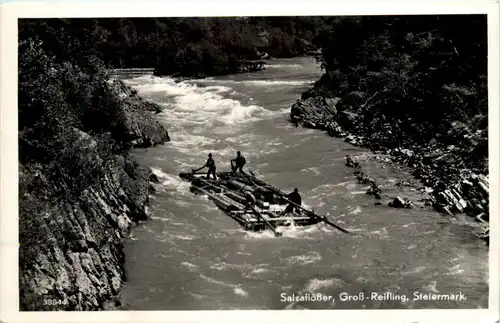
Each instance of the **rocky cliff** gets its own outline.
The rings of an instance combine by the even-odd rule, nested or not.
[[[342,138],[351,144],[369,148],[373,151],[389,155],[393,161],[409,166],[413,169],[413,176],[423,184],[422,191],[430,194],[429,203],[433,205],[436,210],[451,215],[465,213],[484,223],[489,220],[489,184],[487,170],[487,161],[474,154],[476,148],[487,140],[487,134],[468,131],[467,127],[458,124],[448,132],[448,141],[457,144],[444,144],[436,140],[432,140],[424,145],[418,145],[409,141],[394,145],[394,137],[397,132],[405,131],[392,124],[383,124],[385,116],[375,115],[367,116],[368,122],[358,111],[352,104],[352,98],[336,98],[329,89],[328,78],[325,74],[315,85],[312,89],[304,93],[301,98],[292,106],[290,116],[295,125],[324,130],[334,137]],[[375,131],[366,126],[371,123],[378,123]],[[485,237],[490,236],[487,232]]]
[[[20,303],[21,310],[97,310],[115,307],[122,284],[126,278],[124,266],[123,239],[127,237],[133,224],[147,219],[146,209],[150,189],[149,170],[129,159],[126,154],[120,155],[110,154],[105,141],[76,129],[72,129],[72,145],[77,148],[70,151],[78,157],[79,164],[70,165],[75,168],[75,174],[68,171],[53,177],[47,167],[39,164],[20,165],[19,175],[20,181],[20,257],[19,261]],[[122,99],[122,108],[125,112],[127,129],[134,146],[148,147],[169,141],[168,132],[154,117],[152,111],[160,112],[159,106],[142,100],[135,92],[120,82],[114,81],[113,86]],[[91,172],[95,179],[86,185],[80,185],[78,175],[82,172]]]
[[[132,142],[135,147],[148,147],[163,143],[170,140],[167,132],[160,123],[153,115],[162,112],[160,105],[145,101],[138,95],[136,91],[127,86],[122,81],[114,80],[112,84],[113,86],[123,99],[122,103],[122,107],[125,113],[127,119],[125,125],[129,132]]]

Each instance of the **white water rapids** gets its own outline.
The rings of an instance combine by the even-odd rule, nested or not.
[[[311,58],[270,61],[268,68],[260,72],[176,83],[173,79],[145,76],[127,80],[145,98],[166,107],[159,117],[168,129],[172,142],[154,148],[137,150],[132,153],[140,162],[152,167],[160,180],[149,210],[151,219],[133,229],[132,238],[126,242],[126,263],[128,279],[123,292],[125,309],[140,310],[248,309],[437,308],[486,308],[488,299],[488,248],[471,233],[471,229],[457,221],[452,222],[436,212],[421,209],[403,210],[374,205],[374,200],[365,194],[367,187],[357,182],[351,170],[344,165],[344,155],[364,151],[319,131],[295,127],[288,121],[291,104],[320,77],[320,69]],[[298,187],[306,204],[340,225],[365,236],[347,235],[325,225],[280,229],[285,234],[278,239],[271,234],[246,232],[207,199],[193,194],[188,190],[189,184],[178,177],[178,173],[203,165],[209,152],[213,153],[219,171],[229,170],[229,161],[239,149],[247,159],[247,167],[257,172],[266,181],[286,191]],[[409,295],[410,301],[404,302],[395,300],[347,302],[310,302],[282,301],[280,294],[303,295],[319,292],[336,297],[343,292],[351,294],[378,292],[390,292]],[[414,292],[455,293],[461,291],[466,295],[468,301],[423,301],[410,299]]]

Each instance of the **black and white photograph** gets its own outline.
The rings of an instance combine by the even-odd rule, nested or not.
[[[16,176],[17,239],[17,273],[8,279],[19,282],[11,300],[21,313],[93,311],[126,314],[135,311],[262,311],[299,313],[312,309],[330,315],[329,322],[346,310],[491,310],[492,297],[490,254],[498,238],[490,239],[490,214],[494,216],[489,193],[499,167],[492,164],[492,121],[492,109],[499,110],[489,102],[489,43],[492,39],[488,13],[364,14],[169,16],[164,10],[153,16],[103,16],[96,10],[95,16],[18,17],[17,22],[17,82],[15,167],[8,170]],[[384,321],[383,315],[370,321]]]

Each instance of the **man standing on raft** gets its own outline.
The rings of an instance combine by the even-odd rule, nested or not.
[[[198,169],[192,169],[192,172],[193,174],[206,167],[208,168],[207,177],[205,178],[209,179],[210,178],[210,174],[213,174],[214,180],[217,180],[216,171],[215,161],[214,160],[211,153],[209,153],[208,156],[208,158],[205,164],[206,165],[204,165]]]
[[[246,163],[246,159],[241,155],[240,151],[237,151],[237,156],[236,158],[231,160],[231,163],[232,173],[236,173],[237,169],[238,170],[243,174],[246,175],[242,168]]]

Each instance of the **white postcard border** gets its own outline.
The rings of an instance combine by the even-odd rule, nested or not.
[[[499,28],[499,7],[497,2],[487,1],[337,1],[315,0],[304,1],[270,0],[239,1],[221,0],[216,1],[208,0],[170,1],[108,1],[43,3],[4,3],[0,10],[0,40],[1,44],[0,67],[0,131],[1,135],[0,192],[1,215],[0,220],[1,260],[0,283],[1,289],[0,320],[6,322],[225,322],[302,322],[310,320],[317,322],[438,322],[496,322],[499,318],[499,218],[499,137]],[[371,15],[406,14],[435,14],[439,13],[456,14],[488,13],[489,131],[490,193],[490,222],[491,229],[489,275],[490,290],[489,309],[466,310],[332,310],[226,311],[123,311],[101,312],[19,312],[18,277],[18,212],[17,81],[17,18],[79,17],[147,17],[170,16],[258,16],[281,15]]]

